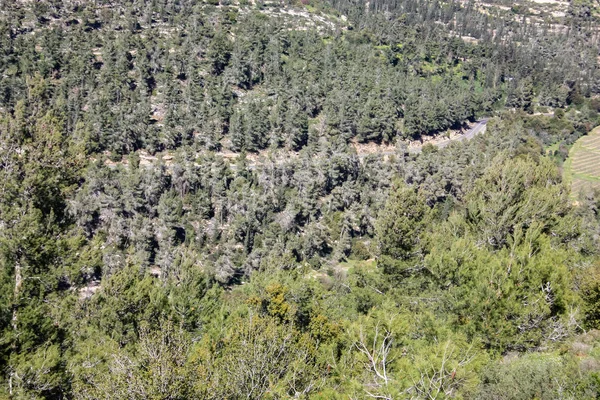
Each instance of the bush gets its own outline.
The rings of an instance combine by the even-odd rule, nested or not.
[[[350,258],[356,260],[367,260],[372,257],[372,255],[369,250],[368,246],[361,240],[355,239],[352,244],[351,253]]]
[[[528,354],[521,357],[506,358],[501,362],[493,365],[484,372],[477,399],[516,400],[528,400],[532,399],[547,400],[562,398],[566,393],[571,394],[576,390],[579,383],[579,372],[575,360],[569,356],[560,356],[553,354]],[[585,396],[576,398],[596,398]]]
[[[595,329],[600,328],[600,265],[596,265],[585,270],[585,275],[581,276],[581,288],[580,295],[584,302],[585,324],[586,328]]]

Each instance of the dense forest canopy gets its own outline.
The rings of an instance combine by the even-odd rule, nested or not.
[[[268,398],[351,399],[593,399],[600,396],[600,198],[595,191],[572,192],[560,173],[570,146],[600,123],[599,6],[595,1],[573,0],[563,12],[538,11],[534,3],[403,0],[270,2],[241,0],[0,1],[0,399],[263,399]],[[484,118],[486,133],[442,147],[420,143],[431,137],[452,137]]]

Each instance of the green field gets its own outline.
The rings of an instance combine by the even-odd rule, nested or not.
[[[564,165],[564,174],[566,182],[571,184],[571,189],[574,196],[581,191],[587,191],[596,188],[600,188],[600,127],[597,127],[586,136],[581,138],[574,144],[569,153],[569,156]]]

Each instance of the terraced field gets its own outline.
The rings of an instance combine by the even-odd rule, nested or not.
[[[566,181],[570,183],[572,192],[575,195],[582,190],[585,191],[595,188],[600,189],[600,127],[597,127],[587,135],[577,140],[569,152],[569,156],[564,165],[564,173]]]

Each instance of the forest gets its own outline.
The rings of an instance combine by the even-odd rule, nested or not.
[[[537,399],[600,399],[600,190],[572,190],[562,173],[571,145],[600,124],[600,4],[594,0],[573,0],[559,17],[535,17],[535,3],[489,0],[485,2],[451,0],[0,0],[0,399]],[[429,138],[455,137],[485,119],[485,133],[437,147]]]

